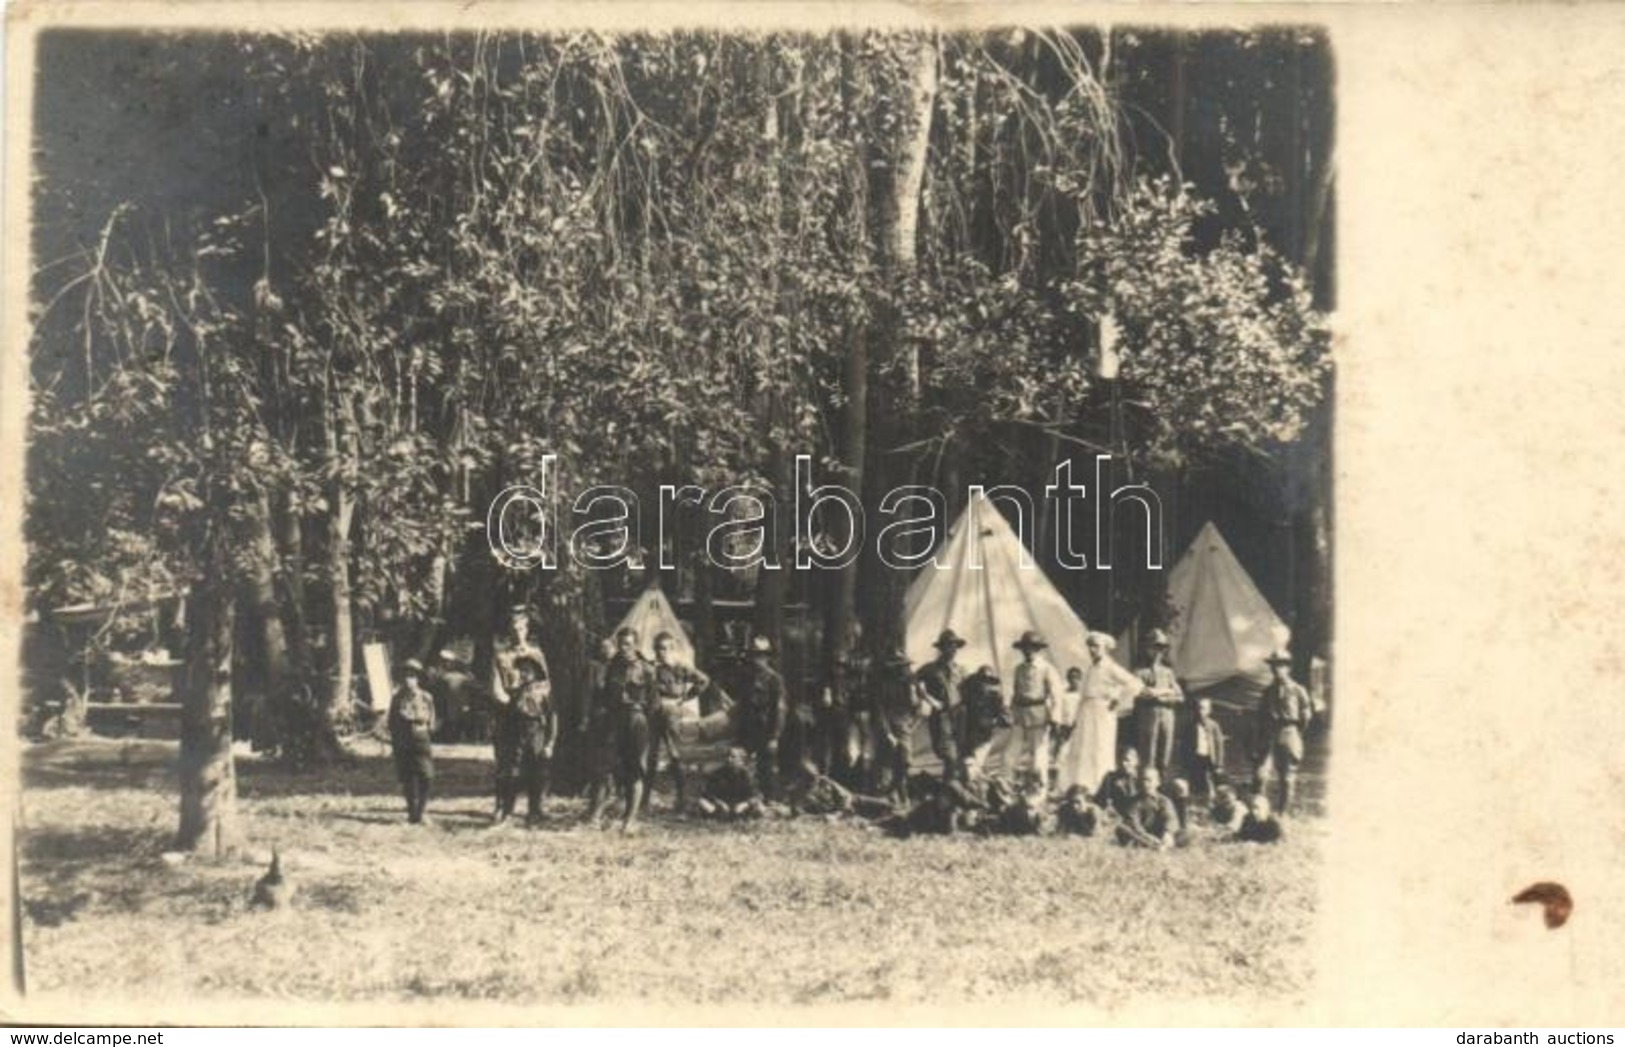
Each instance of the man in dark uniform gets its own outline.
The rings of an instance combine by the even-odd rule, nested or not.
[[[990,665],[983,665],[965,681],[961,688],[965,707],[963,753],[968,777],[973,779],[982,774],[997,728],[1010,726],[1010,718],[1005,703],[1000,680]]]
[[[520,684],[516,661],[525,656],[533,658],[542,666],[542,676],[548,676],[546,656],[530,639],[529,630],[530,624],[528,608],[523,604],[516,604],[510,610],[510,617],[505,633],[495,644],[491,686],[492,708],[492,730],[495,759],[495,824],[503,825],[512,814],[519,787],[519,748],[511,706]]]
[[[861,762],[863,749],[862,730],[868,720],[862,709],[864,699],[862,688],[866,667],[857,651],[853,650],[837,659],[815,708],[807,756],[820,773],[840,781],[854,782],[853,733],[860,732],[858,751]]]
[[[420,686],[423,665],[415,659],[410,659],[401,667],[402,682],[392,698],[388,721],[396,770],[408,806],[408,821],[413,824],[422,823],[434,771],[431,738],[436,723],[433,697]]]
[[[510,705],[511,726],[518,755],[518,778],[527,796],[527,825],[534,826],[541,822],[542,807],[558,731],[558,721],[552,698],[551,683],[540,660],[530,655],[522,655],[514,662],[521,683]],[[511,816],[515,797],[509,794],[507,816]]]
[[[906,653],[900,647],[878,663],[871,672],[869,689],[876,735],[876,771],[889,773],[888,792],[896,802],[903,807],[909,806],[908,781],[911,768],[912,737],[919,721],[921,705],[916,684]],[[881,784],[878,772],[868,791],[877,792]]]
[[[622,832],[629,835],[637,830],[637,819],[646,785],[650,745],[649,711],[656,702],[654,668],[638,651],[638,635],[632,628],[621,628],[616,635],[616,653],[606,667],[603,699],[613,723],[616,775],[625,801]]]
[[[965,678],[964,669],[955,661],[958,651],[967,643],[951,629],[944,629],[934,644],[939,653],[937,658],[917,671],[917,682],[920,694],[927,708],[928,724],[933,750],[943,764],[943,779],[965,781],[966,771],[961,746],[965,739],[965,710],[961,690]]]
[[[652,792],[662,752],[670,754],[674,792],[674,811],[681,812],[685,807],[685,780],[678,724],[680,720],[699,717],[699,696],[714,686],[711,678],[696,668],[676,662],[673,657],[674,639],[669,632],[661,632],[654,639],[655,662],[653,667],[656,697],[650,716],[650,744],[647,772],[648,791]],[[647,792],[644,798],[645,809],[650,801]]]
[[[787,711],[787,694],[783,679],[770,663],[772,643],[765,635],[756,635],[750,642],[750,665],[743,679],[736,709],[738,742],[751,756],[756,768],[758,783],[768,800],[777,800],[777,766],[780,740]]]
[[[1289,814],[1295,797],[1297,769],[1304,756],[1304,734],[1313,716],[1310,697],[1306,689],[1289,676],[1290,654],[1284,650],[1275,652],[1267,661],[1272,671],[1272,680],[1263,693],[1258,713],[1257,741],[1255,755],[1255,791],[1263,792],[1272,775],[1278,781],[1276,810],[1283,815]]]

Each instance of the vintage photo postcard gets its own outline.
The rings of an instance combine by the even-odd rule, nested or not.
[[[1625,101],[1621,14],[1597,8],[1337,8],[604,6],[571,12],[379,3],[348,6],[26,5],[8,23],[6,140],[5,621],[13,1018],[55,1022],[857,1024],[1593,1024],[1620,1017],[1618,642],[1611,638],[1620,455],[1616,179]]]

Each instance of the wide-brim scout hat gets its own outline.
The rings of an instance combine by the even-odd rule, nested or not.
[[[939,649],[958,649],[966,646],[967,642],[950,628],[942,631],[933,646]]]
[[[423,671],[423,665],[417,658],[412,658],[405,661],[400,670],[402,675],[421,675]]]
[[[1149,634],[1146,643],[1147,649],[1166,649],[1171,646],[1168,634],[1164,631],[1160,629],[1152,629]]]
[[[1266,658],[1266,664],[1271,666],[1280,665],[1290,665],[1292,661],[1292,657],[1289,651],[1285,649],[1277,649]]]
[[[910,660],[906,652],[903,648],[899,647],[890,651],[885,657],[884,664],[891,665],[905,665],[909,664]]]
[[[1021,637],[1013,644],[1014,648],[1022,651],[1043,649],[1049,646],[1039,633],[1030,630],[1023,633]]]
[[[1096,643],[1105,651],[1111,651],[1115,649],[1116,645],[1115,639],[1108,634],[1096,631],[1091,631],[1086,636],[1086,641]]]
[[[765,635],[758,635],[753,637],[748,648],[751,654],[771,654],[773,649],[771,639]]]

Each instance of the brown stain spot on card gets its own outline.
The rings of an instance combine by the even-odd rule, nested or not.
[[[1527,887],[1512,898],[1512,902],[1516,904],[1538,903],[1543,906],[1545,922],[1548,928],[1555,929],[1565,925],[1574,907],[1572,897],[1563,885],[1555,882],[1542,881]]]

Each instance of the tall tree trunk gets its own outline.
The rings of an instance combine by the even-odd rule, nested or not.
[[[934,38],[924,36],[898,42],[906,51],[908,74],[890,121],[895,130],[893,139],[879,144],[880,153],[870,164],[870,197],[874,201],[872,234],[888,295],[875,312],[873,354],[866,362],[877,371],[866,387],[872,429],[879,438],[869,449],[864,505],[875,529],[882,518],[878,506],[886,491],[909,479],[902,461],[891,450],[911,440],[911,425],[920,393],[918,349],[902,341],[902,319],[895,305],[918,264],[916,245],[920,205],[937,90],[937,47]],[[874,567],[873,598],[867,603],[873,638],[885,650],[902,642],[902,602],[908,578],[870,559]],[[873,556],[873,546],[866,542],[867,556]]]
[[[350,566],[351,536],[355,511],[355,501],[346,476],[357,455],[357,439],[354,415],[343,395],[329,410],[326,447],[329,471],[334,477],[329,496],[329,530],[327,544],[330,601],[331,665],[328,690],[324,697],[326,720],[335,730],[347,729],[353,724],[354,648],[354,629]]]
[[[764,101],[762,132],[766,155],[764,195],[769,247],[764,263],[769,285],[769,297],[777,310],[780,286],[776,245],[782,214],[780,166],[782,154],[779,106],[772,65],[772,48],[764,47],[759,52],[757,73]],[[762,550],[770,561],[780,564],[780,570],[757,570],[753,624],[757,634],[767,636],[775,652],[784,653],[784,606],[786,601],[788,565],[783,561],[787,546],[787,528],[775,527],[772,534],[777,547]],[[778,375],[772,375],[773,383],[762,398],[763,420],[769,437],[765,471],[780,505],[794,504],[793,477],[783,442],[785,403],[777,382]],[[771,326],[764,324],[760,332],[763,359],[773,360]]]
[[[309,647],[309,631],[306,617],[307,597],[304,581],[304,541],[302,521],[287,497],[279,502],[276,522],[279,539],[279,550],[284,564],[282,605],[285,615],[289,652],[295,672],[303,679],[310,680],[314,668]]]
[[[241,844],[236,814],[236,789],[232,747],[231,711],[233,639],[235,616],[229,585],[224,583],[225,557],[217,552],[213,557],[215,571],[193,586],[189,601],[189,629],[179,758],[181,802],[176,848],[222,858],[233,854]]]
[[[293,710],[295,681],[291,671],[286,634],[277,597],[277,551],[271,530],[269,495],[262,489],[246,501],[238,530],[247,555],[241,593],[263,657],[263,678],[260,682],[275,729],[276,743],[285,748],[296,741],[289,735],[296,729],[297,717]]]

